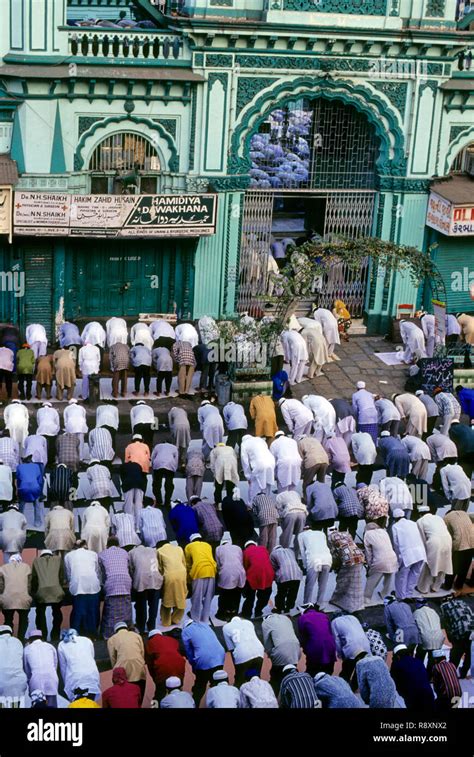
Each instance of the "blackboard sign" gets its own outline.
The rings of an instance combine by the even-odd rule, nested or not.
[[[424,358],[419,360],[417,364],[420,368],[421,374],[421,388],[425,391],[431,394],[438,387],[442,388],[444,391],[453,392],[453,372],[454,362],[452,358]]]

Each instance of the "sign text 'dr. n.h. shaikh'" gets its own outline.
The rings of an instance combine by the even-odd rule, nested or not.
[[[136,237],[201,236],[215,233],[217,198],[214,194],[196,195],[58,195],[24,192],[17,192],[15,196],[15,233],[22,235],[63,235],[77,237]]]

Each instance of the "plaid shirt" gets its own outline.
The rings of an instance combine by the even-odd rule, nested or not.
[[[254,498],[252,505],[252,512],[256,519],[258,527],[275,524],[278,522],[278,511],[275,496],[261,493]]]
[[[89,434],[89,446],[91,459],[97,459],[101,461],[111,461],[114,459],[115,455],[112,445],[112,437],[110,433],[106,428],[99,427],[92,430]]]
[[[284,583],[290,581],[299,581],[302,577],[302,573],[297,563],[293,550],[289,548],[285,548],[279,545],[272,550],[270,556],[270,560],[275,573],[275,579],[277,583]]]
[[[347,518],[357,516],[358,518],[362,518],[364,514],[364,509],[354,489],[351,488],[345,485],[342,485],[335,488],[333,494],[338,507],[338,515]]]
[[[122,512],[111,515],[111,528],[112,532],[118,538],[120,547],[135,546],[140,545],[140,540],[135,530],[135,523],[134,518],[131,514]]]
[[[129,571],[128,553],[124,549],[114,546],[108,548],[99,554],[98,558],[101,574],[106,596],[131,595],[132,580]]]
[[[17,442],[9,437],[2,437],[0,440],[0,457],[5,465],[9,466],[12,472],[16,472],[17,467],[20,461],[19,446]]]
[[[143,544],[148,547],[155,547],[158,542],[168,539],[163,515],[159,509],[151,507],[146,507],[141,511],[140,518],[140,531]]]
[[[351,535],[347,532],[339,532],[335,531],[328,534],[328,545],[333,557],[333,567],[337,570],[337,562],[344,567],[365,563],[364,553],[356,546]]]
[[[91,499],[99,499],[112,496],[111,484],[112,484],[110,471],[106,466],[99,464],[95,464],[87,469],[87,476],[90,486]]]
[[[56,442],[57,450],[58,462],[62,463],[75,472],[79,471],[80,461],[80,444],[78,435],[73,433],[64,433],[58,437]]]
[[[466,640],[474,629],[474,614],[470,606],[462,599],[449,599],[441,604],[441,611],[442,617],[449,641],[457,641]]]
[[[192,506],[197,518],[199,526],[199,530],[204,539],[209,542],[220,542],[224,531],[223,527],[216,513],[214,505],[206,501],[202,501],[192,505]]]
[[[435,401],[438,407],[440,416],[453,415],[457,418],[460,418],[461,412],[461,406],[455,397],[451,393],[445,392],[439,392],[434,398]]]
[[[129,365],[129,349],[127,345],[120,343],[115,343],[110,349],[109,354],[110,366],[112,371],[128,370]]]
[[[180,367],[182,365],[187,365],[196,366],[196,361],[192,346],[189,342],[185,342],[177,341],[173,346],[173,357]]]

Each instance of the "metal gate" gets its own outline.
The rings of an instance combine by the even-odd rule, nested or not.
[[[240,254],[239,295],[238,308],[239,312],[245,312],[253,305],[261,303],[267,291],[268,277],[268,264],[272,232],[272,226],[274,193],[258,190],[246,192],[243,209]]]

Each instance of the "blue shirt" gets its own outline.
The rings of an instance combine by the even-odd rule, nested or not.
[[[182,634],[182,641],[184,645],[186,656],[191,665],[194,670],[208,670],[215,667],[223,666],[225,657],[225,652],[224,648],[219,641],[214,631],[205,623],[195,621],[183,629]]]
[[[16,474],[18,491],[20,500],[24,502],[34,502],[42,495],[43,487],[43,465],[40,463],[35,463],[22,463],[17,467]]]
[[[182,504],[178,504],[172,508],[169,514],[169,519],[176,535],[177,542],[189,542],[189,537],[193,534],[199,532],[198,520],[194,509],[188,505]]]
[[[59,331],[59,343],[61,348],[68,347],[71,345],[78,345],[82,344],[79,330],[76,325],[71,323],[66,322],[61,325]]]
[[[152,362],[152,357],[151,350],[146,347],[142,345],[138,344],[130,349],[130,359],[133,367],[146,366],[151,366]]]

